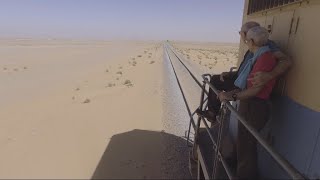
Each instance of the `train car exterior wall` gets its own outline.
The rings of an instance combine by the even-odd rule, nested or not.
[[[270,39],[276,42],[284,52],[291,56],[294,63],[291,69],[285,76],[280,78],[277,86],[275,90],[275,95],[272,100],[272,117],[263,132],[270,137],[272,145],[298,169],[301,173],[310,178],[320,178],[320,83],[320,50],[318,46],[320,42],[320,0],[284,0],[280,3],[272,7],[265,4],[258,4],[272,2],[267,0],[245,0],[243,18],[243,23],[250,21],[256,21],[269,30],[270,34]],[[259,154],[260,168],[262,176],[268,178],[288,178],[285,174],[263,150],[259,150]],[[243,42],[240,42],[240,53],[239,64],[244,54],[247,50]],[[230,129],[235,129],[234,120],[231,120]],[[259,9],[253,9],[253,5]]]

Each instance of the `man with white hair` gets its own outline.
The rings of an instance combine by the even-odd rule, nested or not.
[[[263,98],[269,98],[269,91],[273,86],[268,83],[274,81],[274,79],[287,72],[292,63],[290,58],[280,51],[280,50],[274,42],[270,40],[262,39],[258,40],[256,36],[253,35],[256,31],[249,32],[250,29],[261,26],[256,22],[251,21],[244,24],[239,32],[242,41],[244,41],[247,45],[253,42],[257,43],[259,45],[266,42],[265,46],[271,50],[267,54],[271,52],[277,63],[274,68],[266,70],[254,67],[251,72],[248,84],[253,87],[248,91],[242,91],[235,95],[237,89],[239,89],[235,83],[237,79],[245,68],[249,60],[253,58],[254,54],[250,49],[247,51],[241,64],[236,72],[225,72],[219,75],[213,75],[210,81],[218,90],[227,92],[219,94],[220,101],[214,92],[210,88],[208,98],[208,110],[203,111],[199,109],[196,111],[198,115],[204,117],[209,121],[213,123],[216,121],[216,116],[221,106],[220,100],[226,99],[231,100],[244,98],[242,96],[254,90],[253,88],[259,88],[270,89],[267,91],[263,91],[267,94],[262,94],[262,101],[266,101]],[[256,150],[255,139],[248,134],[244,127],[240,125],[238,131],[240,135],[238,145],[238,159],[238,176],[241,177],[252,176],[252,172],[256,172],[257,166],[252,164],[256,164]],[[242,112],[248,112],[250,111],[245,111],[247,106],[255,106],[259,107],[259,98],[255,98],[257,102],[248,103],[248,101],[243,101],[242,105],[239,107]],[[245,146],[240,144],[247,136],[249,140],[248,151],[244,148],[244,152],[242,151]],[[263,120],[260,122],[253,122],[255,128],[259,129],[264,126]],[[254,111],[250,110],[252,118],[259,113],[264,117],[268,117],[259,111]],[[249,164],[246,169],[245,167],[246,157]],[[266,29],[262,34],[266,35]],[[251,157],[247,158],[249,154]]]
[[[244,40],[245,44],[248,46],[249,50],[253,55],[250,59],[246,59],[246,61],[240,68],[239,73],[234,83],[237,88],[233,90],[219,93],[218,97],[220,101],[233,101],[240,100],[239,112],[250,125],[258,131],[260,131],[264,126],[268,119],[268,114],[269,110],[267,101],[275,84],[275,79],[270,80],[264,86],[253,86],[252,79],[256,72],[265,72],[267,73],[272,71],[276,65],[276,59],[267,44],[269,35],[268,31],[265,28],[258,26],[252,28],[248,31]],[[237,147],[236,146],[237,154],[237,177],[242,179],[243,178],[255,179],[258,177],[256,140],[241,123],[238,124]]]
[[[270,50],[276,58],[277,62],[276,67],[272,71],[268,72],[256,72],[252,78],[252,82],[254,86],[259,87],[264,85],[271,80],[283,74],[288,70],[292,63],[290,58],[280,51],[280,50],[274,42],[269,39],[266,43]],[[232,72],[224,72],[219,75],[213,75],[210,81],[210,83],[214,85],[218,90],[223,91],[228,91],[238,88],[234,84],[234,82],[240,73],[247,61],[249,59],[253,57],[253,53],[248,50],[245,55],[243,60],[239,67],[238,71]],[[217,98],[216,94],[210,89],[208,99],[208,110],[202,111],[199,109],[196,111],[198,115],[205,117],[208,121],[212,122],[216,122],[216,116],[221,106],[220,102]],[[256,27],[260,27],[259,23],[251,21],[244,24],[239,32],[240,36],[241,36],[241,40],[245,40],[248,32],[251,28]]]

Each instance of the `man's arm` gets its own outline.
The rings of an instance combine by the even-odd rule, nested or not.
[[[252,77],[252,82],[253,86],[257,87],[265,85],[266,83],[275,78],[283,74],[288,71],[288,70],[292,64],[292,59],[280,51],[277,51],[273,53],[277,61],[277,64],[274,69],[270,72],[259,72],[255,73],[253,79]]]
[[[239,90],[237,90],[226,92],[222,92],[218,94],[218,97],[220,101],[226,100],[228,101],[232,101],[233,99],[232,95],[235,94],[237,95],[237,99],[240,100],[248,99],[249,98],[254,97],[262,90],[263,86],[258,86],[260,87],[252,87],[250,88],[239,92]]]
[[[290,57],[280,51],[276,51],[278,52],[274,52],[273,54],[275,57],[277,61],[277,64],[275,68],[270,72],[271,76],[271,79],[273,79],[283,74],[288,71],[288,70],[292,64],[292,61]]]
[[[235,93],[237,94],[237,99],[240,100],[248,99],[249,98],[254,97],[262,90],[263,86],[258,86],[260,87],[252,87],[248,89],[241,91],[239,93]]]

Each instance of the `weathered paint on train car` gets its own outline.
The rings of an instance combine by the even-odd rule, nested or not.
[[[317,45],[320,41],[320,21],[316,18],[320,18],[320,1],[316,0],[300,0],[296,3],[280,7],[270,10],[265,10],[261,12],[256,12],[252,14],[247,14],[249,2],[251,0],[246,0],[244,10],[243,23],[250,21],[257,21],[263,26],[270,30],[270,39],[276,42],[284,52],[289,54],[291,56],[294,63],[290,71],[283,79],[282,83],[277,87],[276,91],[280,94],[285,95],[296,101],[296,102],[316,111],[320,112],[320,95],[317,94],[320,92],[320,83],[317,83],[317,77],[320,77],[320,72],[318,68],[320,67],[320,52]],[[240,42],[240,53],[239,64],[242,60],[242,58],[247,49],[243,42]]]
[[[320,178],[320,94],[320,84],[318,79],[320,76],[320,51],[317,45],[320,41],[320,0],[300,0],[282,1],[291,3],[279,5],[268,9],[268,6],[261,10],[257,9],[252,12],[252,8],[264,8],[258,3],[265,3],[270,1],[245,0],[244,8],[243,23],[250,21],[255,21],[259,23],[270,31],[270,39],[276,42],[282,50],[284,52],[291,56],[294,63],[292,67],[285,77],[281,77],[275,89],[276,96],[272,98],[272,114],[271,118],[263,132],[266,136],[270,137],[272,146],[291,163],[303,174],[309,178]],[[259,153],[259,166],[262,177],[269,178],[289,178],[286,174],[265,151],[260,148]],[[237,124],[232,114],[229,129],[234,137],[236,136]],[[240,42],[239,49],[240,53],[238,65],[242,60],[242,58],[247,49],[243,42]],[[254,7],[252,7],[252,1],[255,1]]]

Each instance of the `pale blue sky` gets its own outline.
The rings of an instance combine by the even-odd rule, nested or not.
[[[243,9],[243,0],[0,0],[0,37],[29,37],[52,38],[79,38],[102,39],[125,39],[160,40],[168,39],[173,40],[200,41],[229,42],[239,42],[239,38],[238,31],[241,25]]]

